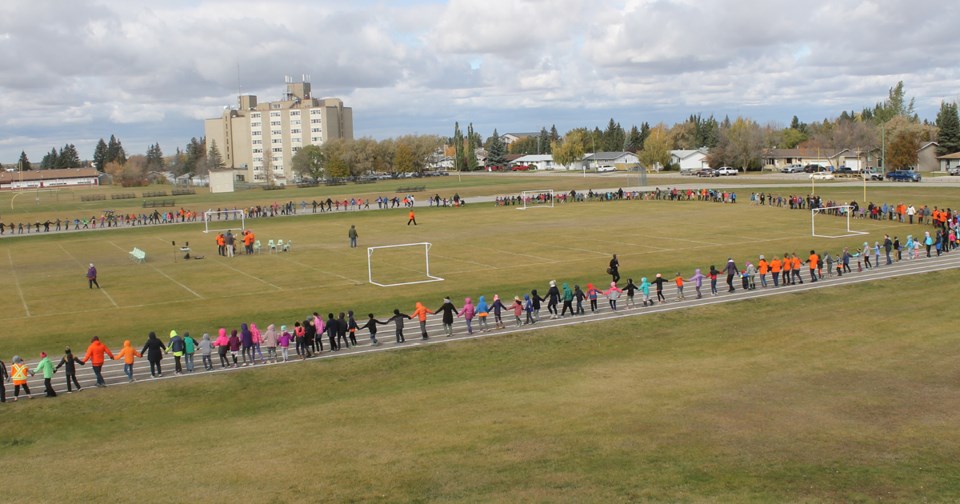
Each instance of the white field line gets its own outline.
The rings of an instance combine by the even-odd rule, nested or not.
[[[268,281],[248,273],[232,266],[223,261],[214,261],[215,263],[239,273],[250,278],[261,282],[279,291],[284,289]]]
[[[191,289],[187,286],[171,277],[153,265],[145,262],[145,264],[161,275],[165,277],[172,282],[176,284],[185,290],[189,292],[199,299],[205,299],[203,296]],[[109,243],[118,249],[124,252],[128,252],[111,240]]]
[[[22,289],[12,261],[12,254],[8,249],[8,261],[10,265],[12,275],[14,279],[15,286],[20,297],[23,306],[26,313],[26,317],[32,317],[28,306],[26,302],[24,294]]]
[[[601,306],[602,311],[595,314],[552,320],[543,317],[537,324],[514,327],[509,322],[512,318],[512,311],[508,310],[505,315],[509,329],[481,333],[476,323],[474,334],[466,334],[463,326],[459,321],[453,338],[442,337],[440,318],[434,315],[428,323],[428,332],[433,334],[429,340],[420,339],[416,321],[411,321],[404,327],[408,342],[394,345],[394,331],[390,328],[378,332],[381,342],[389,345],[373,347],[369,345],[369,337],[358,335],[358,342],[364,346],[331,353],[324,337],[324,352],[310,361],[409,348],[509,334],[517,334],[544,329],[639,316],[777,295],[800,293],[835,286],[855,284],[910,275],[927,273],[960,267],[960,253],[928,260],[902,261],[894,265],[839,277],[826,278],[814,283],[807,282],[802,285],[744,291],[740,290],[733,294],[724,293],[715,297],[706,297],[699,300],[690,299],[644,308],[623,309],[613,312]],[[126,384],[126,378],[122,371],[122,363],[118,361],[107,361],[103,369],[103,374],[109,384]],[[161,378],[144,380],[149,382],[175,378],[171,358],[166,358],[163,363],[167,373]],[[92,372],[81,371],[82,376],[78,376],[84,388],[94,384]],[[218,356],[213,352],[214,373],[238,371],[242,368],[220,368]],[[135,367],[142,378],[148,365],[144,363]],[[195,366],[198,370],[202,369],[202,358],[197,354]],[[290,363],[302,362],[295,355],[295,351],[291,349],[292,359]],[[66,388],[60,384],[54,384],[58,393]],[[41,390],[40,378],[31,378]],[[202,331],[192,335],[199,340]],[[195,371],[195,375],[208,374],[203,371]]]

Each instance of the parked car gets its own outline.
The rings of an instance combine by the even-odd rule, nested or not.
[[[954,176],[960,176],[960,166],[958,166],[948,170],[949,175]]]
[[[886,176],[888,180],[892,181],[909,182],[921,182],[921,175],[917,172],[913,170],[898,170],[889,172]]]
[[[527,165],[515,165],[511,167],[511,171],[528,171],[531,167]]]
[[[724,166],[716,169],[716,174],[719,176],[735,176],[738,174],[738,170],[735,168]]]
[[[803,167],[799,164],[792,164],[786,166],[780,170],[782,174],[783,173],[798,173],[803,171]]]
[[[834,174],[838,177],[853,177],[856,173],[852,168],[845,166],[841,166],[834,170]]]
[[[817,164],[808,164],[803,167],[803,172],[808,173],[813,173],[821,171],[822,171],[826,168],[824,166]]]
[[[697,171],[696,174],[699,177],[717,177],[718,175],[715,169],[709,168],[704,168]]]
[[[602,166],[598,166],[597,168],[597,172],[600,173],[606,173],[613,172],[617,169],[614,166],[606,165]]]
[[[875,169],[871,168],[861,172],[862,177],[872,180],[883,181],[884,177],[883,173]]]
[[[816,180],[832,180],[835,178],[834,174],[826,171],[818,172],[809,175],[810,178]]]

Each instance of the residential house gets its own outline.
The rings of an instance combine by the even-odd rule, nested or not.
[[[540,170],[546,170],[567,169],[564,166],[555,164],[552,155],[548,154],[543,154],[541,155],[535,154],[520,156],[510,163],[510,165],[515,166],[525,165]]]
[[[601,167],[613,167],[617,170],[626,171],[624,170],[636,169],[639,164],[639,159],[637,155],[630,152],[623,151],[619,152],[603,152],[587,154],[582,161],[587,169],[597,169]]]
[[[954,168],[960,168],[960,152],[958,152],[938,157],[940,164],[940,171],[947,171]]]
[[[796,164],[803,165],[819,165],[825,167],[833,167],[846,166],[856,171],[865,166],[868,152],[855,149],[827,147],[823,148],[803,147],[791,149],[782,149],[774,148],[765,150],[762,154],[762,166],[779,170],[787,166]]]
[[[940,167],[940,160],[939,160],[936,152],[939,145],[937,142],[930,141],[921,145],[917,155],[917,170],[923,172],[932,172],[938,170]]]
[[[680,173],[688,172],[692,172],[709,167],[706,159],[708,152],[708,148],[702,147],[703,148],[692,150],[673,150],[670,152],[672,165],[679,165]]]
[[[11,189],[50,188],[70,186],[99,185],[101,174],[94,168],[69,168],[66,169],[28,170],[12,172],[0,172],[0,189]]]
[[[515,132],[511,133],[506,133],[501,135],[501,139],[505,145],[509,147],[513,143],[523,139],[540,135],[540,132],[534,132],[518,133]]]

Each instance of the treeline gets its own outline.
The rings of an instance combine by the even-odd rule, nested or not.
[[[501,165],[506,153],[525,154],[552,154],[555,162],[565,164],[581,160],[586,153],[608,151],[627,151],[637,153],[645,167],[670,168],[671,150],[709,149],[708,161],[712,167],[729,166],[754,170],[762,168],[762,155],[766,150],[776,148],[790,149],[799,147],[833,149],[848,148],[882,157],[884,143],[888,168],[905,168],[916,164],[918,150],[924,142],[937,141],[939,155],[960,152],[960,119],[956,102],[943,102],[934,124],[919,118],[914,109],[914,99],[906,99],[903,81],[889,90],[887,99],[859,112],[843,111],[838,117],[808,124],[794,116],[788,126],[773,124],[762,125],[748,118],[723,119],[695,114],[671,126],[662,123],[652,126],[645,122],[627,129],[612,118],[605,129],[575,128],[560,136],[555,127],[541,129],[540,134],[523,137],[504,150],[502,139],[497,130],[483,142],[470,124],[466,136],[461,132],[459,123],[455,124],[453,137],[447,140],[448,155],[455,158],[455,167],[470,170],[481,168],[473,153],[482,146],[486,151],[486,164]]]
[[[433,163],[438,162],[443,141],[441,137],[433,135],[407,135],[378,141],[371,138],[363,138],[352,140],[335,139],[326,142],[322,145],[308,145],[299,150],[292,158],[293,171],[304,178],[316,180],[357,176],[373,172],[394,173],[421,172]],[[266,183],[272,183],[272,171],[269,167],[269,156],[264,156],[265,165]]]

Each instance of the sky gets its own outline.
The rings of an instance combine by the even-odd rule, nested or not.
[[[15,163],[22,149],[35,164],[52,148],[75,143],[83,159],[90,159],[97,140],[116,134],[129,154],[144,153],[147,146],[158,142],[166,155],[203,133],[203,118],[218,117],[226,106],[236,106],[238,93],[257,95],[261,102],[281,98],[286,77],[309,76],[315,97],[337,97],[353,108],[355,137],[387,138],[407,134],[453,135],[453,122],[472,123],[479,133],[529,132],[556,125],[561,134],[574,127],[605,127],[611,117],[624,126],[678,122],[693,114],[752,118],[761,123],[787,125],[795,114],[805,123],[835,117],[845,110],[861,110],[885,99],[890,88],[902,80],[921,118],[934,120],[941,101],[960,100],[960,29],[960,3],[938,0],[482,0],[269,0],[2,0],[0,8],[0,163]]]

